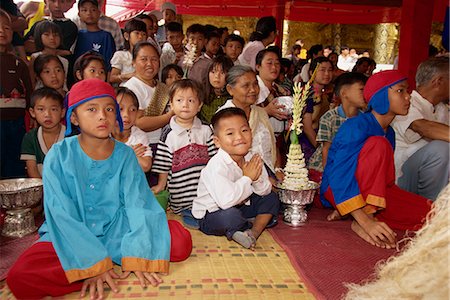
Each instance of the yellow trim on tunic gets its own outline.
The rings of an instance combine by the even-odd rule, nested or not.
[[[113,268],[113,264],[111,258],[108,257],[98,262],[91,267],[87,269],[74,269],[66,271],[65,274],[69,282],[70,283],[84,279],[93,277],[101,274]]]
[[[150,260],[142,258],[134,257],[122,257],[122,271],[131,271],[154,272],[161,272],[168,273],[169,269],[169,261],[165,260]]]
[[[336,207],[339,212],[342,216],[347,214],[350,213],[355,210],[363,207],[367,205],[363,198],[361,194],[358,194],[358,195],[347,200],[341,203],[336,205]]]
[[[366,199],[367,204],[370,204],[377,207],[378,209],[381,208],[385,208],[386,206],[386,201],[384,197],[377,196],[370,194],[369,194]]]

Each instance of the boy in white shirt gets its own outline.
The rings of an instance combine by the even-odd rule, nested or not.
[[[193,200],[192,215],[199,220],[200,230],[209,235],[225,235],[228,239],[232,239],[246,248],[254,249],[257,239],[272,219],[278,215],[279,201],[277,194],[271,191],[271,184],[261,158],[257,154],[252,157],[248,155],[252,142],[252,134],[244,111],[238,108],[226,108],[216,113],[212,119],[212,125],[214,129],[214,141],[219,150],[217,154],[211,158],[206,167],[202,170],[197,191],[197,197]],[[256,218],[251,222],[247,219]]]

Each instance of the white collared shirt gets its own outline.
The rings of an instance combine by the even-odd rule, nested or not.
[[[427,100],[421,96],[418,92],[414,90],[411,95],[411,103],[409,111],[406,116],[396,116],[391,125],[394,129],[396,134],[396,147],[394,155],[395,160],[396,176],[397,179],[402,176],[401,169],[406,160],[418,150],[427,144],[428,144],[429,140],[423,137],[418,133],[412,130],[410,126],[414,121],[422,119],[441,123],[449,125],[449,112],[447,104],[440,103],[435,106]]]
[[[271,184],[269,180],[268,175],[264,167],[261,175],[257,181],[253,181],[248,177],[243,175],[242,170],[225,150],[219,149],[216,155],[211,158],[206,167],[202,170],[197,190],[197,197],[193,200],[192,213],[195,218],[200,219],[204,217],[207,211],[214,212],[220,209],[227,209],[247,201],[248,197],[254,193],[262,196],[271,193]],[[252,155],[247,154],[244,160],[249,161]]]

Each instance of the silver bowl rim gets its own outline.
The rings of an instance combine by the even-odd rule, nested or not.
[[[275,187],[281,190],[292,191],[297,192],[306,191],[315,190],[319,188],[320,186],[320,184],[314,181],[309,180],[309,183],[312,184],[313,188],[307,189],[302,189],[296,190],[288,189],[282,186],[282,183],[278,183]]]
[[[25,192],[29,190],[37,188],[41,188],[43,185],[42,179],[38,178],[15,178],[13,179],[8,179],[0,180],[0,194],[13,194],[21,192]],[[20,183],[21,182],[30,182],[28,183],[32,186],[28,186],[24,188],[12,191],[10,190],[3,190],[4,184],[16,183]]]

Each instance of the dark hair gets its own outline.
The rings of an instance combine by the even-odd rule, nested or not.
[[[216,26],[210,24],[206,24],[205,26],[204,24],[205,34],[207,37],[210,33],[215,32],[219,34],[218,30],[220,29]]]
[[[169,97],[170,101],[172,101],[174,96],[177,91],[191,89],[197,96],[201,104],[202,102],[203,104],[203,96],[200,85],[194,80],[188,79],[182,79],[173,83],[169,90]]]
[[[292,46],[292,52],[294,52],[296,50],[301,50],[302,49],[301,45],[295,44]]]
[[[92,4],[98,8],[99,6],[99,4],[97,0],[79,0],[78,4],[77,6],[79,11],[80,8],[83,4],[88,2]]]
[[[95,60],[99,61],[102,65],[104,69],[106,75],[106,65],[103,56],[97,52],[91,50],[85,53],[76,59],[75,63],[74,64],[73,71],[75,82],[81,81],[76,76],[77,71],[80,71],[82,77],[83,77],[83,73],[85,68],[88,66],[91,61]]]
[[[213,38],[217,38],[219,39],[221,38],[220,34],[216,31],[208,31],[206,35],[205,36],[206,39],[209,40]]]
[[[343,50],[349,50],[349,47],[345,45],[341,46],[340,50],[342,51]]]
[[[317,55],[320,51],[323,51],[323,46],[321,44],[317,44],[312,46],[311,47],[308,51],[308,56],[311,58],[313,58],[313,55]]]
[[[210,82],[209,77],[209,73],[213,70],[218,66],[220,66],[225,74],[228,74],[229,70],[234,66],[234,63],[226,56],[220,55],[213,58],[213,60],[208,69],[208,74],[207,78],[206,91],[205,103],[208,104],[210,103],[210,99],[209,97],[213,90],[213,88]],[[222,92],[227,94],[226,87],[227,83],[225,81],[225,84]]]
[[[284,74],[286,73],[285,70],[289,70],[289,68],[293,65],[293,61],[287,58],[281,58],[280,61],[281,66],[280,73]]]
[[[158,56],[159,58],[160,56],[160,55],[158,51],[154,45],[149,42],[145,41],[140,41],[142,42],[138,42],[134,47],[132,53],[132,57],[133,61],[136,59],[139,52],[142,48],[149,46],[153,48]]]
[[[276,32],[276,19],[272,16],[266,16],[259,19],[256,25],[255,31],[251,34],[249,40],[252,41],[261,41],[266,38],[272,33],[270,32]]]
[[[9,23],[11,24],[12,22],[11,17],[6,10],[2,9],[0,9],[0,17],[4,17],[4,18],[8,19]]]
[[[192,34],[199,33],[205,36],[206,34],[205,26],[200,24],[196,24],[198,23],[194,24],[193,24],[187,28],[186,33],[186,35]]]
[[[258,52],[258,53],[255,60],[256,61],[256,65],[261,65],[262,61],[267,53],[275,53],[277,56],[279,60],[281,56],[280,55],[279,47],[273,46],[275,47],[269,47]]]
[[[150,16],[144,13],[142,13],[134,17],[141,20],[151,20],[153,23],[153,18]]]
[[[139,102],[137,97],[135,93],[130,89],[126,87],[118,87],[116,90],[116,98],[119,103],[119,95],[122,94],[127,95],[131,97],[133,101],[133,103],[138,109],[139,107]]]
[[[224,43],[225,47],[227,43],[235,41],[240,43],[243,48],[245,44],[245,40],[240,36],[235,34],[231,34],[226,37],[224,41]]]
[[[137,18],[133,18],[126,23],[124,28],[123,31],[125,33],[132,34],[130,33],[134,31],[138,31],[145,32],[147,35],[147,28],[145,23],[141,20]],[[130,43],[125,38],[124,41],[124,48],[125,50],[129,50],[130,48]]]
[[[181,24],[175,21],[172,21],[165,25],[166,31],[175,32],[183,33],[183,29]]]
[[[326,62],[330,63],[330,64],[334,70],[334,66],[332,62],[326,57],[318,57],[314,59],[313,59],[310,65],[309,72],[310,73],[314,72],[314,71],[319,64]]]
[[[335,79],[334,94],[338,97],[340,97],[341,90],[343,86],[350,85],[352,85],[356,83],[361,83],[365,85],[365,82],[366,84],[368,78],[363,74],[361,73],[348,72],[340,75]]]
[[[60,38],[60,44],[58,48],[61,46],[62,42],[62,32],[60,27],[53,22],[48,20],[44,20],[42,21],[37,23],[35,28],[34,35],[33,35],[35,43],[36,49],[36,51],[42,51],[45,47],[42,42],[42,38],[41,37],[43,33],[49,32],[58,34]]]
[[[38,56],[37,56],[35,60],[34,59],[33,67],[34,73],[39,77],[44,68],[46,64],[50,62],[51,61],[55,61],[59,63],[63,71],[64,71],[64,67],[61,61],[56,55],[48,54],[42,54]]]
[[[161,72],[161,82],[165,83],[168,77],[170,69],[171,70],[175,70],[178,75],[183,76],[183,70],[179,65],[175,64],[169,64],[164,67]]]
[[[30,103],[30,107],[33,108],[35,107],[37,101],[44,98],[49,98],[54,100],[58,102],[62,109],[64,106],[64,99],[62,95],[59,92],[52,88],[47,87],[43,87],[38,89],[37,89],[31,94]]]
[[[219,122],[220,120],[228,118],[235,116],[239,116],[243,118],[244,118],[248,125],[248,119],[245,113],[242,109],[235,107],[230,107],[228,108],[222,109],[215,113],[211,120],[211,124],[215,133],[217,133]]]
[[[356,72],[358,67],[362,65],[362,64],[366,62],[370,67],[371,61],[371,59],[367,57],[362,57],[358,59],[355,64],[352,70],[352,72]]]
[[[323,48],[325,49],[323,50],[327,49],[333,51],[334,51],[333,47],[330,45],[327,46]]]

